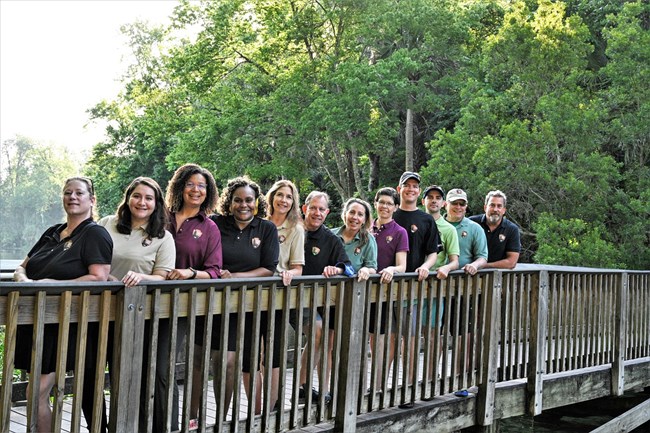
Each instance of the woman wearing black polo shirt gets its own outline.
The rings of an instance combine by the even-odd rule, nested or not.
[[[244,278],[267,277],[274,275],[278,262],[279,246],[276,227],[272,222],[265,220],[267,208],[266,200],[259,186],[247,177],[238,177],[229,181],[220,198],[220,207],[221,215],[215,215],[211,217],[216,223],[221,233],[223,260],[223,267],[220,278]],[[228,411],[234,388],[236,336],[238,314],[230,314],[225,395],[224,408]],[[251,366],[250,359],[253,342],[249,337],[244,339],[243,369],[244,387],[250,402],[250,372],[259,372],[259,362]],[[213,350],[220,350],[219,338],[221,321],[214,317],[211,346]],[[247,312],[245,320],[245,336],[252,334],[253,314]],[[256,415],[261,413],[261,386],[258,386],[255,398]],[[262,333],[266,330],[266,314],[262,312],[260,328]],[[215,356],[214,371],[224,371],[218,363],[221,356]],[[279,353],[274,353],[273,368],[279,368]],[[201,344],[202,332],[197,332],[196,344]],[[216,379],[215,380],[215,398],[219,398]]]
[[[93,222],[93,209],[95,202],[93,185],[90,179],[82,177],[75,177],[66,180],[63,190],[63,205],[66,215],[66,222],[49,227],[30,251],[27,257],[14,273],[14,280],[19,282],[86,281],[106,281],[109,276],[113,245],[111,238],[105,229]],[[58,324],[45,324],[44,331],[38,410],[37,421],[37,432],[48,432],[52,430],[52,417],[49,396],[55,380],[57,351]],[[90,324],[88,329],[87,350],[85,364],[87,368],[85,376],[82,403],[82,408],[88,425],[92,426],[92,415],[94,392],[94,375],[88,373],[94,372],[96,347],[98,329],[96,324]],[[29,371],[31,367],[32,335],[32,325],[20,325],[17,330],[17,340],[22,343],[16,347],[15,368]],[[74,369],[77,325],[76,324],[70,324],[66,370]],[[105,410],[102,422],[102,432],[106,429]]]

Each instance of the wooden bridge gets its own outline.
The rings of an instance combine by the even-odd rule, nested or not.
[[[16,430],[18,411],[11,411],[22,385],[12,382],[17,325],[34,324],[34,349],[43,344],[42,330],[45,323],[60,323],[60,338],[65,337],[70,323],[78,323],[77,359],[83,359],[85,330],[90,323],[99,323],[98,377],[69,376],[72,389],[80,389],[82,380],[94,380],[102,388],[107,355],[107,331],[112,321],[115,329],[114,354],[109,393],[110,432],[137,432],[139,417],[146,419],[151,430],[154,361],[143,367],[143,353],[164,350],[173,358],[179,320],[187,320],[187,336],[180,360],[194,358],[195,317],[204,316],[207,322],[239,312],[236,383],[241,383],[244,338],[259,339],[261,311],[269,311],[268,338],[281,340],[280,396],[286,396],[279,411],[270,407],[271,386],[251,375],[253,392],[262,387],[262,407],[246,400],[241,387],[236,387],[231,409],[215,401],[209,370],[210,351],[200,352],[202,388],[198,431],[283,431],[304,429],[311,431],[405,431],[419,428],[444,432],[476,426],[489,430],[499,419],[526,414],[537,415],[544,410],[650,386],[650,271],[628,271],[523,265],[512,271],[484,271],[472,277],[457,272],[440,282],[434,277],[419,283],[413,274],[398,274],[391,285],[380,284],[377,277],[362,283],[346,278],[299,277],[287,288],[276,278],[155,282],[125,290],[120,283],[0,283],[0,326],[5,326],[0,397],[0,431]],[[327,405],[323,399],[300,402],[297,394],[301,367],[311,370],[332,349],[334,362],[330,385],[333,401]],[[389,343],[382,349],[374,343],[372,358],[368,329],[372,318],[378,326],[381,314],[370,318],[370,305],[387,301],[388,313],[398,318],[388,331],[414,343],[414,353],[396,344],[396,361],[390,365]],[[53,430],[83,431],[86,427],[79,400],[70,395],[64,405],[66,376],[63,366],[56,373]],[[324,307],[323,330],[332,322],[336,335],[330,348],[324,331],[319,351],[315,351],[315,333],[303,335],[302,316],[305,309],[311,310],[309,326],[314,330],[317,307]],[[176,378],[183,382],[179,423],[182,431],[189,431],[192,368],[183,368]],[[152,335],[156,337],[163,319],[169,319],[172,339],[168,347],[144,346],[144,322],[149,321]],[[633,428],[650,419],[649,402],[603,430],[621,431],[619,427]],[[26,431],[34,430],[38,401],[35,395],[26,393]],[[251,358],[271,366],[273,344],[260,352],[255,344]],[[244,336],[244,312],[253,312],[253,333]],[[145,413],[139,413],[138,402],[142,391],[151,398]],[[296,332],[289,323],[289,314],[273,314],[294,310],[298,316]],[[308,375],[307,387],[324,390],[315,375]],[[223,374],[216,370],[217,393],[224,394]],[[66,346],[58,348],[59,365],[65,366]],[[167,428],[169,432],[172,397],[167,393]],[[98,393],[94,412],[99,413],[104,393]],[[469,389],[468,397],[455,397],[454,391]],[[202,336],[204,343],[211,340],[209,325]],[[273,334],[276,317],[280,320],[279,335]],[[221,340],[227,337],[228,326],[221,326]],[[328,306],[336,306],[336,316],[330,317]],[[301,364],[301,352],[306,351],[306,365]],[[40,367],[40,358],[36,355],[33,366]],[[401,324],[415,322],[415,330]],[[87,428],[99,432],[98,424]],[[141,389],[143,374],[147,384]],[[36,373],[28,380],[38,381]]]

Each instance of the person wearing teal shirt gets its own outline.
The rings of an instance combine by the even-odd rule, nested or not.
[[[462,189],[454,188],[447,193],[446,208],[446,220],[455,226],[458,236],[460,249],[459,266],[467,275],[474,275],[487,264],[488,252],[486,236],[481,226],[465,216],[468,202],[467,195]],[[468,334],[466,339],[467,343],[465,364],[467,369],[469,352],[473,337],[471,331],[473,324],[474,314],[470,295],[470,308],[466,313],[462,308],[459,320],[460,325],[465,322],[463,315],[469,314],[468,329],[460,329],[458,337],[458,348],[462,343],[462,334]],[[467,390],[460,390],[454,394],[458,396],[467,396]],[[454,302],[452,298],[451,311],[455,310]],[[458,301],[463,305],[463,295]],[[456,322],[452,314],[452,323]],[[479,294],[479,305],[482,299]],[[460,371],[458,367],[456,371]]]
[[[345,250],[358,277],[359,281],[367,280],[370,274],[375,274],[377,267],[377,244],[375,239],[370,231],[371,225],[371,206],[366,202],[356,198],[351,198],[345,203],[342,217],[344,225],[332,231],[342,240]]]

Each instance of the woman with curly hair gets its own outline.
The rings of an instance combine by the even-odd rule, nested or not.
[[[220,198],[220,215],[210,216],[220,229],[222,239],[223,265],[220,278],[245,278],[268,277],[273,275],[278,264],[279,244],[275,225],[266,219],[267,203],[258,184],[244,176],[235,178],[229,181]],[[229,332],[227,346],[226,384],[224,406],[226,413],[230,405],[234,387],[238,314],[231,314],[229,316]],[[253,313],[246,313],[245,322],[243,357],[243,377],[245,390],[250,402],[250,373],[259,371],[259,360],[252,365],[250,361],[253,343],[250,337],[253,326]],[[222,318],[215,317],[212,333],[211,349],[218,351],[223,349],[220,340]],[[261,413],[261,385],[255,396],[255,405],[256,413]],[[215,353],[214,372],[224,371],[218,363],[222,357]],[[260,326],[262,335],[266,330],[267,316],[263,311]],[[202,333],[197,329],[195,341],[197,345],[202,345]],[[279,367],[279,353],[274,354],[273,367]],[[215,376],[215,396],[218,405],[220,395]]]
[[[214,177],[210,171],[195,164],[185,164],[177,169],[168,184],[165,199],[170,216],[169,228],[174,238],[176,249],[175,266],[166,278],[170,280],[207,279],[219,278],[223,262],[222,258],[221,235],[217,226],[208,216],[217,207],[218,192]],[[178,385],[174,382],[171,431],[178,430]],[[177,351],[181,350],[181,346],[186,330],[186,318],[178,318]],[[195,385],[193,392],[200,392],[200,375],[193,377]],[[158,429],[156,422],[152,431],[163,431],[164,424]]]

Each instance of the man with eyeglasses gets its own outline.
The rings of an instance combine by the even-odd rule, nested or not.
[[[487,239],[488,251],[487,263],[484,268],[514,269],[518,261],[521,248],[519,227],[505,217],[507,199],[505,194],[499,190],[489,191],[485,198],[484,207],[485,214],[470,217],[471,220],[479,224],[483,229]]]
[[[305,241],[304,248],[305,262],[302,275],[321,275],[328,278],[334,276],[346,274],[346,267],[351,267],[351,263],[344,249],[343,243],[337,235],[324,226],[325,220],[330,211],[329,206],[329,197],[327,193],[319,191],[312,191],[307,197],[302,208],[304,215]],[[302,402],[307,399],[309,391],[306,386],[307,375],[312,373],[306,368],[307,356],[307,350],[302,355],[301,386],[299,392],[299,398]],[[328,362],[325,377],[320,377],[321,369],[318,367],[320,389],[324,394],[324,400],[327,405],[331,400],[331,394],[327,391],[329,387],[329,377],[331,367]],[[322,318],[319,314],[316,319],[315,330],[315,344],[314,353],[318,360],[317,365],[320,360],[319,352],[322,332]],[[304,309],[305,314],[303,318],[303,330],[306,335],[310,335],[309,322],[310,324],[309,309]],[[330,313],[330,329],[328,335],[330,341],[328,359],[331,355],[333,334],[334,317]],[[320,393],[314,389],[311,389],[312,400],[318,400]]]
[[[485,235],[479,224],[471,220],[465,216],[468,202],[466,192],[458,188],[454,188],[447,193],[446,208],[446,214],[445,219],[455,227],[457,232],[460,250],[459,259],[459,268],[464,270],[468,275],[474,275],[487,264],[488,252],[487,243]]]

